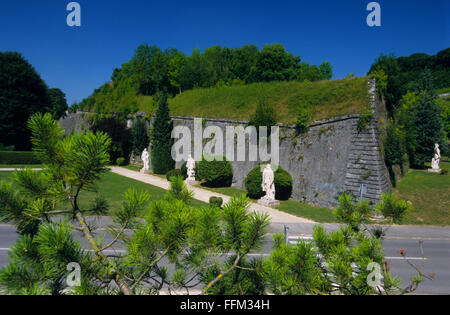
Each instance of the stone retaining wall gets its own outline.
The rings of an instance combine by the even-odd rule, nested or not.
[[[388,173],[380,147],[380,134],[378,124],[380,117],[377,107],[381,108],[380,103],[375,96],[375,81],[369,81],[370,106],[376,118],[368,124],[364,131],[358,132],[357,128],[360,115],[350,115],[316,122],[310,125],[309,131],[305,134],[297,135],[294,126],[280,125],[280,166],[291,174],[293,181],[293,192],[292,199],[319,206],[331,208],[337,204],[337,196],[344,191],[349,191],[359,198],[361,185],[366,185],[368,191],[362,198],[376,203],[380,198],[382,193],[390,191],[391,187]],[[233,187],[244,188],[244,180],[250,170],[257,166],[259,162],[232,162],[233,172]],[[203,128],[214,125],[220,127],[225,135],[226,126],[246,125],[248,122],[222,119],[204,119]],[[188,127],[193,135],[193,127],[194,117],[173,117],[174,126],[182,125]],[[139,159],[133,158],[134,163],[139,163]],[[181,167],[181,163],[177,163],[177,167]]]

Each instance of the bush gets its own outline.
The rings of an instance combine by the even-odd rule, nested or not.
[[[292,191],[292,183],[293,181],[291,175],[286,171],[280,167],[275,173],[274,179],[275,189],[275,198],[278,200],[287,200],[291,197]],[[260,166],[257,167],[250,171],[247,176],[244,182],[249,197],[253,199],[258,199],[264,196],[266,194],[262,190],[261,183],[262,185],[262,174]]]
[[[122,157],[118,157],[120,158],[117,158],[116,163],[116,165],[122,166],[126,165],[126,159]]]
[[[302,107],[304,106],[300,107],[299,112],[297,118],[296,125],[296,130],[297,134],[301,134],[306,133],[309,129],[308,121],[309,119],[310,114],[308,110],[304,107]]]
[[[357,127],[358,133],[365,131],[369,123],[373,120],[374,116],[372,112],[368,111],[367,112],[361,115],[360,116],[359,118]]]
[[[35,155],[33,152],[23,151],[0,151],[0,164],[41,164],[41,161]]]
[[[200,180],[206,180],[206,186],[215,187],[227,187],[231,186],[233,177],[232,168],[231,163],[223,157],[215,157],[214,161],[208,161],[203,159],[197,163],[196,174]]]
[[[448,169],[444,168],[442,168],[440,174],[443,175],[447,175],[448,173]]]
[[[175,170],[171,170],[166,173],[166,178],[169,182],[172,177],[178,177],[178,176],[182,177],[183,176],[181,170],[177,169],[173,169]]]
[[[220,209],[223,203],[223,199],[221,197],[217,197],[213,196],[214,197],[210,197],[209,202],[210,205],[214,207],[219,207]]]

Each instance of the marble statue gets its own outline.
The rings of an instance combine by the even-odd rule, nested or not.
[[[274,172],[273,171],[270,165],[271,164],[267,164],[263,171],[262,178],[262,190],[267,194],[261,198],[258,202],[260,204],[268,206],[272,206],[279,205],[279,203],[275,198]]]
[[[190,153],[188,159],[186,163],[187,173],[187,178],[185,181],[186,184],[197,184],[197,182],[195,178],[195,171],[196,165],[195,161],[192,157]]]
[[[149,172],[149,160],[150,156],[148,150],[147,152],[147,148],[146,147],[142,153],[141,158],[143,162],[143,168],[141,169],[141,173],[144,173]]]
[[[432,168],[428,170],[431,172],[440,172],[441,170],[439,166],[440,161],[441,157],[439,146],[436,142],[434,152],[434,157],[432,158],[431,165]]]

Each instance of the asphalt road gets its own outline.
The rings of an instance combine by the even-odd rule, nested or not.
[[[391,272],[401,278],[406,285],[411,276],[415,274],[414,269],[405,262],[398,252],[401,249],[407,249],[407,255],[415,265],[421,268],[423,263],[419,243],[421,238],[423,241],[422,248],[426,259],[424,263],[423,270],[425,274],[435,274],[435,280],[425,280],[419,287],[416,293],[425,294],[450,294],[450,238],[442,237],[438,237],[437,233],[429,232],[433,235],[427,237],[423,235],[427,231],[419,228],[416,230],[418,236],[414,236],[414,228],[410,228],[409,232],[393,232],[391,236],[386,239],[383,246],[385,251],[386,258],[390,263]],[[0,224],[0,267],[7,265],[7,255],[10,247],[12,247],[17,237],[14,226]],[[270,253],[271,243],[271,237],[268,235],[265,246],[259,252],[251,255],[264,255]],[[306,236],[310,226],[301,227],[297,226],[297,231],[306,232],[296,234]],[[290,241],[295,243],[295,233],[291,235]],[[272,230],[276,233],[279,227],[272,225]],[[108,237],[104,240],[108,242]],[[332,226],[327,228],[334,229]]]

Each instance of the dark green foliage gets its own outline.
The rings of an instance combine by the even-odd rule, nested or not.
[[[166,178],[169,182],[172,177],[179,177],[177,176],[183,177],[182,172],[181,174],[181,170],[177,169],[173,169],[175,170],[171,170],[166,173]]]
[[[232,166],[230,162],[225,159],[225,157],[211,157],[215,159],[209,162],[204,158],[197,163],[196,169],[196,173],[200,180],[205,180],[205,185],[212,187],[227,187],[231,186],[233,177]]]
[[[293,56],[292,54],[286,52],[284,47],[280,44],[275,44],[271,45],[266,45],[261,51],[258,57],[256,68],[257,69],[256,76],[257,80],[262,82],[277,81],[287,81],[294,80],[297,76],[300,66],[301,58]]]
[[[155,118],[151,135],[151,157],[153,172],[156,174],[165,174],[170,170],[174,169],[175,163],[171,155],[171,151],[173,143],[173,140],[171,136],[173,125],[172,121],[170,117],[166,94],[162,93],[160,96],[159,106]]]
[[[426,68],[430,69],[435,85],[435,89],[450,88],[450,67],[447,66],[450,62],[450,48],[447,48],[432,56],[425,54],[417,53],[407,57],[402,57],[396,58],[393,54],[387,55],[381,55],[374,63],[371,67],[369,73],[373,73],[382,70],[388,76],[386,89],[384,95],[389,113],[393,115],[401,97],[411,90],[417,89],[420,75]]]
[[[131,131],[131,135],[132,149],[134,153],[140,155],[143,150],[148,147],[150,139],[149,138],[147,130],[147,125],[145,121],[142,117],[138,116],[133,123],[133,125]]]
[[[109,149],[110,159],[112,165],[120,157],[125,157],[127,162],[131,152],[130,130],[126,128],[126,124],[125,120],[116,115],[101,115],[97,117],[91,129],[95,132],[99,132],[100,131],[106,133],[111,139],[112,145]]]
[[[417,103],[410,109],[411,124],[409,132],[414,135],[414,146],[410,148],[409,154],[411,166],[417,168],[425,168],[425,163],[430,162],[434,154],[434,147],[435,143],[442,143],[443,135],[443,126],[441,114],[441,109],[437,104],[437,96],[434,87],[432,75],[430,70],[426,69],[421,75],[417,85],[418,87],[416,91],[417,97]]]
[[[48,90],[48,93],[50,101],[52,105],[52,112],[54,119],[58,119],[65,116],[65,113],[68,108],[68,105],[66,100],[66,96],[64,92],[57,88],[53,88]]]
[[[31,164],[29,165],[36,164],[41,164],[41,162],[37,156],[32,152],[9,151],[0,151],[0,164]]]
[[[122,166],[126,165],[126,159],[122,157],[118,157],[120,158],[117,158],[116,163],[117,165]]]
[[[400,167],[402,174],[404,170],[403,166],[407,159],[407,151],[405,143],[405,136],[403,132],[397,127],[393,121],[388,123],[386,131],[386,137],[383,144],[384,150],[385,163],[388,169],[393,185],[396,186],[396,180],[393,168],[396,165]]]
[[[286,171],[279,166],[277,170],[274,174],[275,194],[275,198],[278,200],[287,200],[291,197],[292,191],[292,185],[293,181],[291,175]],[[262,185],[262,176],[261,167],[259,166],[250,171],[247,176],[244,182],[247,192],[248,196],[253,199],[258,199],[264,196],[266,194],[262,190],[261,183]]]
[[[443,175],[447,175],[448,173],[448,169],[444,168],[442,168],[441,171],[441,173],[439,174]]]
[[[209,204],[214,207],[218,207],[221,208],[223,203],[223,199],[221,197],[217,197],[213,196],[209,198]]]
[[[207,295],[263,295],[265,292],[265,282],[263,276],[259,273],[252,271],[261,268],[262,263],[261,260],[253,259],[249,261],[246,259],[241,259],[240,264],[240,268],[235,269],[227,275],[213,287],[208,291]],[[204,283],[208,283],[216,278],[220,273],[220,269],[216,267],[217,268],[209,268],[207,272],[203,276],[202,280]],[[231,256],[224,264],[225,269],[231,267],[236,257]]]
[[[181,167],[180,170],[183,177],[185,180],[188,177],[187,172],[187,166],[186,168],[187,162],[184,162]],[[195,175],[197,181],[201,180],[200,179],[198,176],[198,172],[196,172]]]
[[[15,145],[16,150],[28,150],[32,147],[29,141],[30,137],[30,133],[26,125],[28,118],[33,114],[39,112],[52,112],[52,107],[47,90],[47,86],[33,67],[19,53],[13,52],[0,52],[0,143],[6,146]]]

